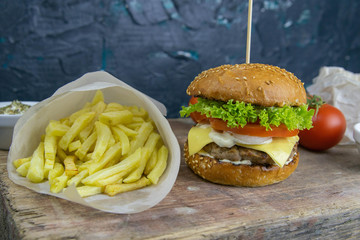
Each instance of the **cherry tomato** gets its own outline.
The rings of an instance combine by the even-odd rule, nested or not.
[[[291,130],[293,131],[288,130],[286,126],[284,124],[280,124],[278,127],[274,126],[270,127],[272,128],[272,130],[268,130],[267,132],[265,127],[260,125],[256,123],[248,123],[242,128],[243,127],[232,128],[228,127],[226,122],[220,119],[213,118],[209,119],[211,125],[213,129],[223,131],[230,131],[235,133],[238,134],[254,136],[265,137],[289,137],[294,136],[298,134],[299,130]]]
[[[320,107],[316,116],[313,116],[313,127],[309,130],[301,130],[299,133],[300,140],[299,141],[302,146],[311,150],[320,151],[328,149],[334,146],[340,142],[344,135],[346,128],[346,121],[344,116],[340,110],[328,104],[324,104],[320,106]]]

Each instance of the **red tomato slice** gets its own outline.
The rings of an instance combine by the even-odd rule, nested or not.
[[[190,100],[189,101],[189,105],[192,104],[192,105],[197,103],[199,101],[197,99],[199,98],[192,96]]]
[[[194,122],[199,123],[204,122],[208,122],[208,118],[206,117],[207,116],[198,112],[192,112],[190,115],[190,116]]]
[[[192,112],[190,115],[190,116],[194,122],[199,123],[205,120],[207,121],[207,118],[205,114],[202,114],[198,112]],[[195,104],[199,101],[197,101],[197,97],[192,96],[189,102],[189,106],[191,104]]]
[[[212,118],[210,119],[209,119],[211,127],[216,130],[221,131],[230,131],[235,133],[238,134],[254,136],[265,137],[289,137],[294,136],[298,134],[299,130],[291,130],[293,131],[288,130],[286,126],[282,124],[277,127],[276,126],[272,126],[272,130],[266,131],[266,128],[256,123],[247,123],[242,129],[241,127],[233,128],[228,127],[226,122],[220,119]]]

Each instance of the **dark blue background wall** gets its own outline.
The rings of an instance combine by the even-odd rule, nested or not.
[[[56,89],[90,71],[105,70],[143,92],[164,103],[168,109],[168,117],[177,117],[181,105],[186,104],[188,100],[185,89],[195,76],[203,70],[223,64],[245,63],[247,16],[248,0],[242,0],[93,0],[0,0],[0,102],[14,99],[27,100],[41,100],[50,96]],[[321,66],[341,66],[353,72],[360,72],[360,0],[254,0],[251,62],[257,62],[278,65],[294,73],[308,85],[317,74]]]

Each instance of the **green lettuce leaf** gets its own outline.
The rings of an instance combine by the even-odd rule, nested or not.
[[[214,100],[210,100],[202,98],[197,98],[198,102],[195,104],[191,104],[187,107],[183,106],[180,112],[180,117],[188,117],[193,112],[199,112],[206,115],[207,117],[218,118],[226,121],[228,127],[235,128],[240,126],[243,127],[248,123],[252,123],[259,122],[260,125],[266,127],[266,130],[271,130],[271,126],[278,126],[284,123],[289,130],[299,129],[300,130],[312,128],[312,117],[314,113],[313,109],[308,110],[308,105],[303,105],[299,107],[283,106],[285,107],[262,107],[237,101],[231,100],[224,102]]]

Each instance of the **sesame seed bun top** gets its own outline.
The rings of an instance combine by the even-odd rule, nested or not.
[[[232,99],[266,107],[277,106],[281,107],[285,105],[294,106],[299,106],[306,103],[306,92],[302,82],[293,74],[279,67],[263,64],[254,63],[249,64],[224,65],[204,71],[197,76],[191,83],[187,89],[187,94],[194,96],[223,101],[227,101]]]

